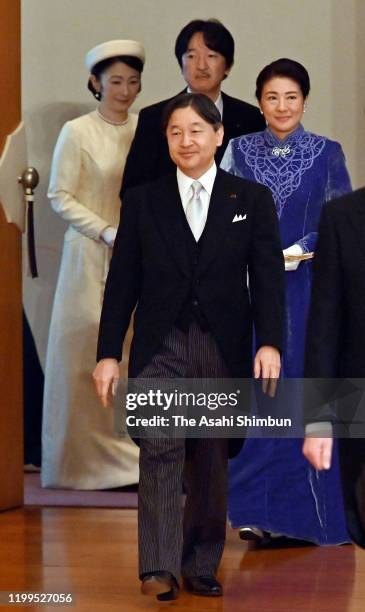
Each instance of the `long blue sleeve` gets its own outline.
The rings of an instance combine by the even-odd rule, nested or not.
[[[333,200],[352,191],[351,180],[346,165],[345,157],[341,146],[336,142],[329,142],[330,152],[328,156],[327,181],[324,194],[325,198],[323,203]],[[310,232],[295,242],[302,248],[304,253],[316,251],[318,232]]]

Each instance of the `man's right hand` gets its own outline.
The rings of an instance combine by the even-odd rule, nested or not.
[[[106,358],[99,361],[93,373],[93,377],[98,395],[99,396],[104,407],[109,405],[110,394],[115,397],[116,389],[119,379],[119,366],[117,360],[112,358]]]
[[[303,448],[303,454],[313,466],[317,470],[330,469],[331,465],[333,442],[333,437],[313,437],[309,436],[305,438]]]

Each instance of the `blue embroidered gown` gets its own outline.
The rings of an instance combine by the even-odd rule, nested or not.
[[[342,504],[337,453],[330,471],[318,472],[312,468],[302,454],[302,439],[267,439],[249,436],[240,454],[230,462],[228,514],[233,527],[251,526],[320,544],[336,544],[349,541]],[[298,243],[304,252],[315,251],[318,225],[323,204],[352,190],[341,147],[338,143],[306,131],[301,125],[284,140],[279,140],[270,129],[231,140],[221,163],[222,168],[231,173],[268,186],[272,191],[278,215],[283,250]],[[286,290],[287,310],[282,372],[283,378],[299,378],[303,377],[305,336],[311,286],[311,261],[302,261],[296,271],[286,271]],[[296,403],[300,411],[300,396]]]

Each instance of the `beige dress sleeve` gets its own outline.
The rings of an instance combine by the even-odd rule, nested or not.
[[[63,127],[58,138],[53,157],[48,195],[50,199],[53,210],[78,231],[86,236],[95,240],[100,240],[100,235],[103,229],[108,226],[108,222],[78,200],[76,196],[79,190],[79,180],[81,173],[82,156],[81,151],[81,144],[78,131],[73,126],[71,122],[67,122]]]

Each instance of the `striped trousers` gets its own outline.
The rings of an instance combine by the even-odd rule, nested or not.
[[[226,512],[228,441],[224,439],[200,438],[190,439],[142,438],[140,442],[140,471],[138,515],[139,547],[139,572],[141,579],[145,573],[165,570],[170,572],[178,579],[181,574],[187,577],[215,574],[223,552],[226,528]],[[202,331],[196,323],[192,323],[186,334],[175,327],[166,337],[160,351],[152,358],[151,362],[139,375],[143,378],[211,378],[228,377],[228,371],[211,333]],[[182,487],[183,477],[187,495],[184,509],[182,505]]]

